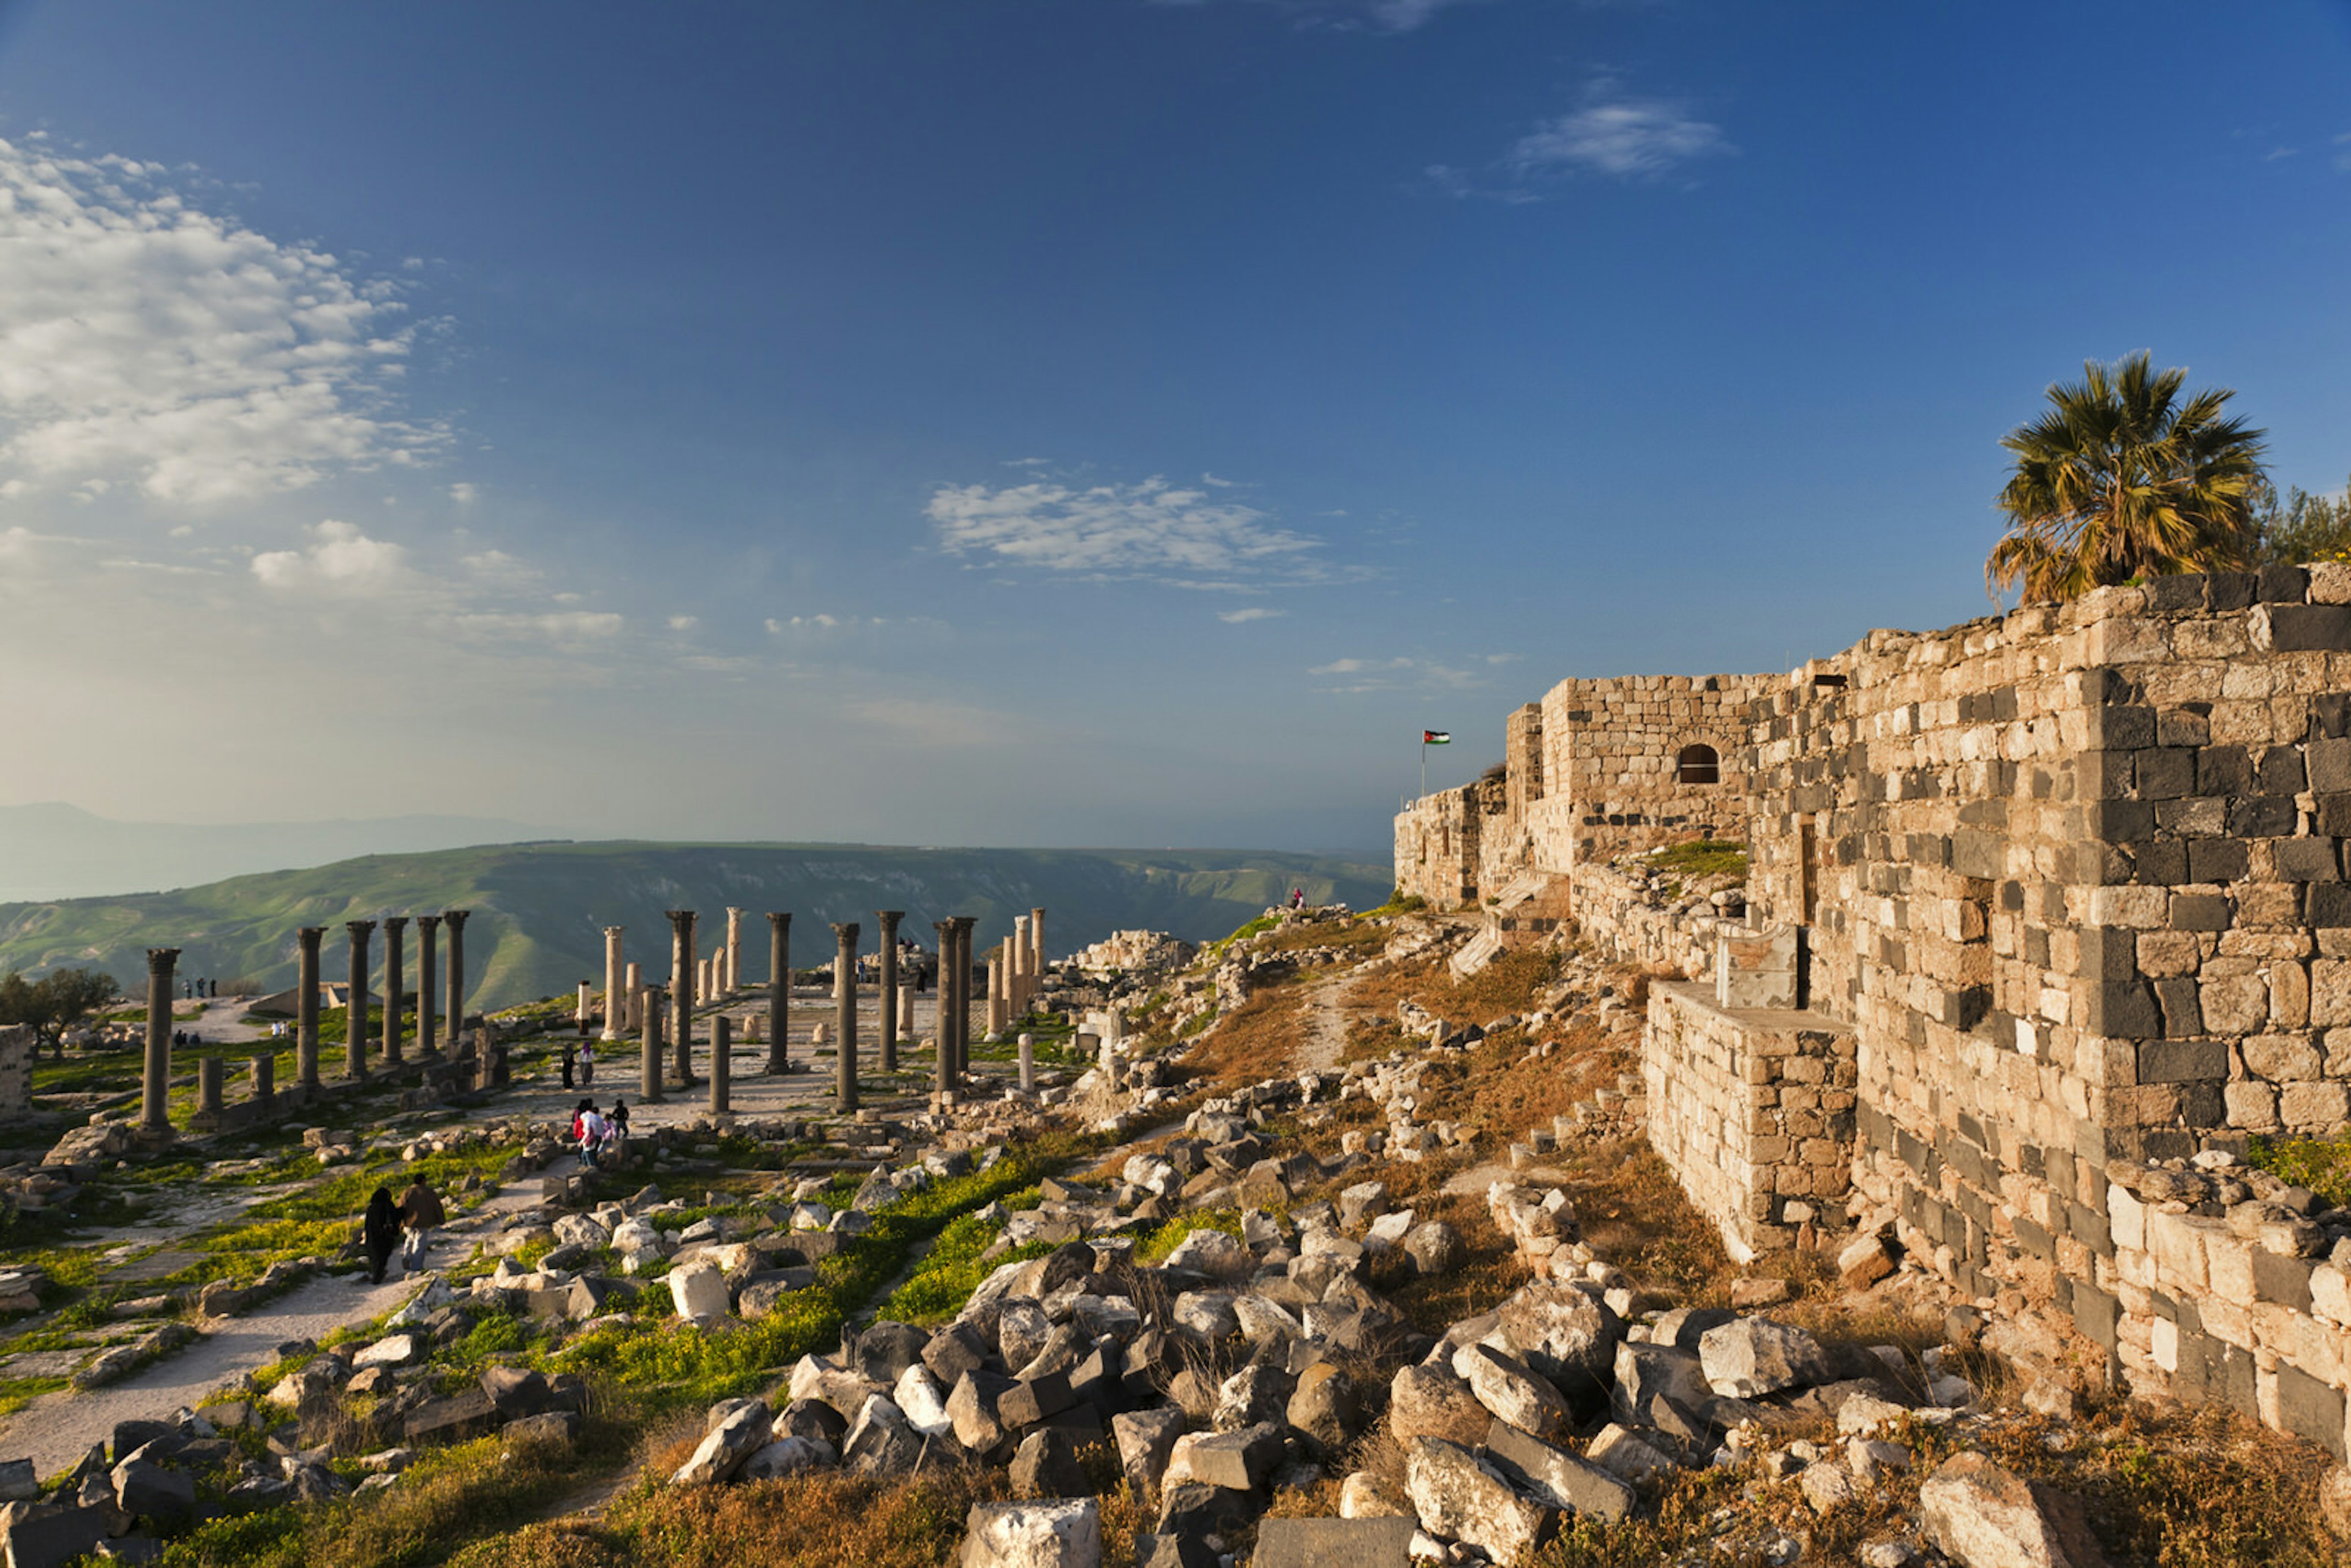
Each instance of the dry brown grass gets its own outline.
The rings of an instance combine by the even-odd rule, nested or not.
[[[1293,977],[1259,989],[1194,1042],[1185,1059],[1186,1065],[1217,1090],[1243,1087],[1286,1071],[1304,1042],[1306,1025],[1301,1012],[1306,988]]]

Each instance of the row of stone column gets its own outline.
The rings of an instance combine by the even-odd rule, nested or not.
[[[1014,1019],[1026,1016],[1041,980],[1044,965],[1042,925],[1045,909],[1033,908],[1028,916],[1015,916],[1013,934],[997,946],[988,961],[988,1032],[1000,1034],[1008,1030]]]
[[[439,998],[436,995],[438,933],[445,925],[448,936],[447,1007],[450,1038],[455,1040],[465,1017],[464,928],[471,910],[455,909],[413,917],[421,936],[417,1043],[422,1056],[438,1056]],[[141,1127],[148,1132],[168,1133],[173,975],[180,948],[148,948],[148,1020],[141,1100]],[[321,948],[326,927],[298,928],[296,1056],[298,1083],[307,1093],[320,1088],[319,1027]],[[346,1074],[354,1080],[367,1075],[369,1034],[366,1007],[370,972],[370,939],[379,922],[355,919],[344,924],[350,941]],[[390,916],[380,922],[386,935],[384,1001],[381,1051],[386,1065],[396,1066],[404,1060],[402,1030],[406,986],[402,940],[410,916]],[[256,1068],[255,1092],[265,1099],[274,1093],[274,1062]]]

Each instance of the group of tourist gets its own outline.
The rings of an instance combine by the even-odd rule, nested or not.
[[[183,999],[218,998],[218,979],[191,978],[183,981]]]
[[[576,1109],[570,1136],[583,1164],[599,1169],[606,1154],[618,1154],[624,1145],[629,1127],[629,1112],[624,1101],[617,1098],[610,1113],[600,1112],[591,1099],[582,1099]]]
[[[377,1187],[362,1219],[360,1240],[370,1264],[371,1282],[381,1284],[394,1249],[402,1250],[403,1273],[413,1273],[422,1266],[432,1229],[445,1222],[445,1207],[421,1173],[395,1205],[387,1187]]]

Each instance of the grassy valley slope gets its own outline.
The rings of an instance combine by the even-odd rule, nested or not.
[[[248,875],[171,892],[0,905],[0,972],[78,966],[100,967],[134,989],[142,983],[146,946],[180,946],[180,974],[253,977],[274,988],[294,979],[297,926],[329,926],[323,969],[332,978],[345,968],[342,921],[464,906],[477,911],[465,932],[472,1006],[495,1008],[567,989],[583,977],[601,981],[604,925],[625,925],[627,953],[654,977],[668,973],[668,908],[699,909],[701,952],[722,936],[726,906],[747,909],[747,973],[766,976],[767,910],[793,912],[793,962],[804,967],[831,956],[830,921],[861,921],[871,951],[878,907],[905,909],[904,931],[928,946],[932,922],[951,914],[977,915],[978,947],[1008,935],[1013,915],[1046,907],[1048,947],[1060,954],[1120,928],[1162,928],[1193,939],[1219,936],[1301,885],[1311,900],[1376,905],[1390,891],[1387,866],[1325,857],[1262,852],[924,849],[862,845],[695,844],[609,841],[515,844],[354,859],[315,868]]]

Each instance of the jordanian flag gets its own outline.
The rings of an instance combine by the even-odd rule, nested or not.
[[[1423,745],[1445,745],[1450,742],[1450,732],[1437,730],[1425,730],[1423,734]]]

